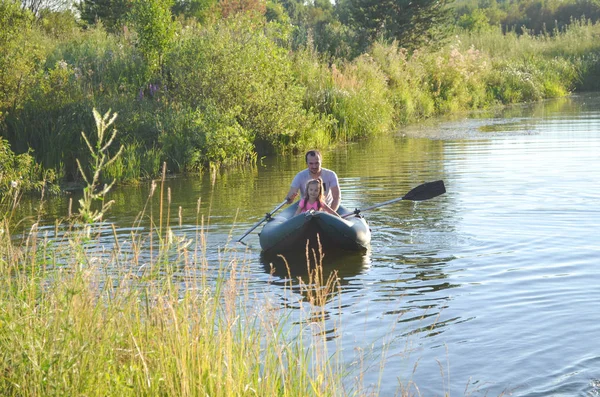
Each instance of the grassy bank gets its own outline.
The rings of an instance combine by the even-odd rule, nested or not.
[[[55,231],[41,231],[36,223],[20,238],[11,237],[5,224],[0,231],[0,392],[3,396],[46,395],[131,396],[145,395],[210,396],[313,396],[362,395],[361,387],[346,389],[353,383],[339,353],[328,351],[327,336],[330,323],[326,323],[325,303],[338,296],[335,278],[325,278],[318,267],[304,282],[289,284],[289,291],[302,297],[294,309],[286,308],[266,283],[257,304],[256,285],[249,288],[251,279],[244,253],[226,249],[221,252],[219,263],[209,263],[206,252],[203,216],[198,214],[196,235],[174,235],[168,222],[157,219],[150,221],[157,226],[146,232],[134,232],[128,237],[119,236],[113,228],[114,239],[110,242],[104,236],[111,225],[57,222]],[[168,219],[169,203],[165,202],[158,213]],[[140,219],[149,216],[142,210]]]

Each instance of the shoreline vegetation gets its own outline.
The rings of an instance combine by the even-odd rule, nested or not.
[[[125,20],[106,27],[102,21],[83,27],[71,11],[32,14],[11,0],[1,0],[0,9],[2,54],[0,58],[0,154],[9,166],[2,168],[0,183],[1,194],[10,196],[11,184],[20,183],[21,191],[38,191],[49,182],[84,184],[75,159],[90,159],[80,132],[93,129],[92,109],[119,112],[118,139],[124,153],[103,172],[103,177],[122,183],[134,183],[159,176],[165,161],[169,173],[201,172],[207,168],[255,162],[258,157],[272,153],[298,152],[311,147],[325,148],[399,130],[401,126],[438,115],[569,95],[575,91],[599,89],[600,24],[588,19],[574,19],[550,32],[508,31],[502,26],[482,25],[478,9],[462,15],[440,42],[402,47],[397,39],[374,39],[360,52],[345,51],[345,56],[335,56],[344,46],[338,43],[337,50],[323,51],[323,34],[313,39],[309,31],[299,40],[299,28],[280,6],[275,17],[270,7],[227,13],[222,4],[219,12],[202,22],[197,18],[175,18],[167,1],[134,2]]]

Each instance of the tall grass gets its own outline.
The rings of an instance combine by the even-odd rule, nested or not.
[[[274,302],[262,299],[258,306],[249,286],[248,265],[242,254],[230,249],[222,250],[218,267],[209,264],[206,253],[204,221],[197,207],[195,236],[175,235],[171,225],[171,192],[164,187],[166,166],[160,183],[158,217],[151,206],[143,208],[131,230],[141,230],[141,220],[150,215],[150,228],[145,232],[134,232],[124,239],[112,225],[114,241],[100,238],[106,226],[98,222],[111,203],[103,203],[100,211],[94,211],[90,204],[110,190],[111,184],[96,192],[101,174],[119,156],[111,157],[106,153],[116,136],[116,130],[110,128],[117,115],[108,112],[103,116],[94,110],[98,137],[92,142],[82,134],[94,160],[90,165],[92,176],[86,177],[80,162],[79,169],[88,185],[80,206],[81,219],[86,224],[56,222],[53,236],[40,231],[38,221],[18,239],[10,234],[10,217],[3,214],[0,233],[0,394],[7,396],[49,395],[125,396],[129,395],[228,396],[237,395],[330,396],[343,390],[341,365],[327,353],[324,305],[336,291],[336,277],[323,280],[322,271],[312,270],[307,284],[300,282],[308,308],[298,324],[289,321],[289,311]],[[152,199],[157,186],[154,181],[148,201]],[[12,209],[19,204],[15,198]]]
[[[246,395],[321,396],[340,395],[345,374],[339,357],[327,352],[325,303],[337,294],[336,276],[324,278],[321,265],[322,256],[312,255],[317,266],[299,286],[305,298],[300,304],[300,318],[290,319],[291,309],[285,309],[276,301],[260,299],[250,289],[249,264],[244,259],[244,254],[229,248],[222,250],[217,268],[207,259],[204,220],[198,209],[195,236],[175,235],[171,223],[171,195],[161,181],[159,189],[160,200],[158,212],[144,206],[132,230],[141,230],[140,221],[149,216],[150,230],[131,233],[129,237],[120,236],[113,226],[98,223],[85,225],[57,222],[54,233],[42,232],[37,222],[19,238],[9,235],[6,216],[0,229],[0,376],[0,395],[79,395],[102,396],[146,395],[219,396]],[[113,231],[113,242],[101,237],[107,227]],[[100,124],[98,130],[105,131],[107,113]],[[156,193],[152,188],[148,201]],[[103,163],[95,170],[103,170]]]
[[[71,226],[59,242],[50,242],[34,226],[21,245],[15,245],[5,233],[1,238],[0,283],[0,299],[3,303],[0,315],[0,394],[5,395],[75,395],[108,396],[144,395],[219,396],[246,395],[317,396],[338,395],[343,388],[341,383],[344,375],[335,359],[331,359],[326,347],[323,318],[310,315],[297,326],[290,324],[287,313],[275,302],[263,301],[261,305],[251,304],[256,298],[249,289],[248,264],[241,260],[243,255],[230,251],[222,252],[222,262],[216,274],[209,274],[206,257],[201,256],[206,247],[197,245],[184,237],[176,242],[164,244],[151,259],[143,255],[137,242],[141,236],[132,235],[133,252],[124,247],[131,246],[116,235],[111,247],[97,248],[98,241],[85,239],[77,228]],[[306,283],[303,287],[316,294],[305,303],[317,307],[334,286],[323,282],[325,290]],[[202,230],[199,235],[199,241],[205,241]]]

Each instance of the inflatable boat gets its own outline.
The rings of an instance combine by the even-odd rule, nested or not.
[[[334,248],[349,251],[362,251],[368,248],[371,238],[371,232],[365,219],[359,214],[355,214],[343,207],[339,207],[338,212],[342,218],[322,211],[312,211],[294,215],[297,209],[298,201],[278,214],[268,219],[259,235],[259,240],[263,253],[271,255],[284,254],[296,251],[305,251],[308,241],[309,247],[317,249],[320,245],[323,250],[328,250]]]

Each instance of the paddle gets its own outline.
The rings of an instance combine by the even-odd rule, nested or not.
[[[415,201],[421,201],[430,199],[438,196],[446,192],[443,180],[437,180],[439,181],[428,182],[414,188],[402,197],[383,202],[363,209],[356,209],[354,212],[342,215],[342,218],[346,218],[353,215],[357,215],[362,212],[374,209],[389,204],[404,200]]]
[[[255,229],[262,223],[266,220],[270,219],[272,215],[287,203],[287,199],[286,199],[273,210],[269,213],[266,214],[265,217],[252,226],[248,231],[237,240],[239,243],[245,237],[249,234]]]

